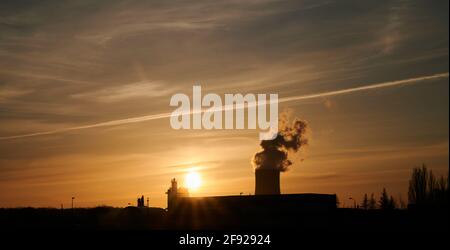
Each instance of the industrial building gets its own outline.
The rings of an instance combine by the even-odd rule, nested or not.
[[[274,170],[262,169],[255,171],[255,195],[218,196],[210,197],[189,197],[188,190],[182,188],[178,188],[176,180],[172,178],[172,187],[167,191],[168,199],[168,211],[173,223],[172,227],[177,228],[196,228],[201,229],[228,228],[246,228],[246,224],[252,227],[281,227],[288,222],[291,224],[297,220],[300,220],[302,224],[322,225],[327,223],[327,216],[331,215],[337,208],[337,198],[335,194],[314,194],[310,193],[296,194],[280,194],[280,171]]]

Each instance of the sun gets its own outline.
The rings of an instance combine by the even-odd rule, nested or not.
[[[186,187],[190,190],[194,190],[199,188],[201,185],[201,178],[199,173],[194,171],[190,171],[192,172],[188,172],[185,177],[185,183]]]

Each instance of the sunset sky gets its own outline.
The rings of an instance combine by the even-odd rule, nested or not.
[[[311,98],[300,98],[279,104],[280,109],[308,122],[310,144],[293,157],[293,167],[281,175],[281,193],[336,193],[343,204],[350,205],[349,196],[360,201],[364,193],[380,193],[383,187],[396,198],[407,200],[408,181],[412,168],[425,163],[438,175],[447,174],[449,167],[449,1],[270,1],[83,1],[14,1],[0,2],[0,207],[32,206],[69,207],[73,195],[77,206],[126,206],[142,194],[149,197],[151,206],[166,207],[166,192],[173,177],[179,178],[182,186],[186,174],[194,169],[201,176],[201,186],[191,193],[197,196],[230,195],[254,193],[254,174],[250,159],[259,149],[259,130],[173,130],[167,117],[146,120],[149,116],[170,113],[175,109],[169,106],[170,97],[178,92],[192,96],[192,85],[201,85],[203,93],[278,93],[280,99],[320,94]],[[348,92],[334,92],[376,84],[389,83],[405,80],[405,84]]]

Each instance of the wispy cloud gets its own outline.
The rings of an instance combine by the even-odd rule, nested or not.
[[[25,95],[30,93],[34,91],[29,89],[12,88],[0,87],[0,102],[4,102],[11,99]]]
[[[112,40],[117,38],[135,35],[139,34],[143,34],[157,30],[176,31],[184,31],[182,30],[190,31],[195,30],[208,29],[216,27],[216,24],[212,22],[198,21],[193,20],[191,21],[151,22],[145,23],[134,23],[121,25],[110,30],[99,32],[92,34],[85,34],[77,35],[77,38],[83,40],[100,44],[104,44]]]
[[[26,72],[4,71],[0,71],[1,74],[6,75],[16,76],[16,77],[32,79],[39,79],[43,80],[61,82],[65,83],[86,84],[92,84],[93,82],[88,81],[80,80],[58,76],[50,75],[38,74]]]
[[[281,98],[279,99],[279,103],[305,100],[340,95],[348,94],[363,91],[367,91],[375,89],[385,88],[398,86],[411,84],[420,83],[443,78],[449,78],[449,72],[444,73],[400,80],[367,85],[357,87],[338,90],[319,93],[315,94],[294,96]],[[13,139],[60,133],[77,130],[109,126],[113,126],[134,123],[154,120],[168,118],[173,114],[170,113],[162,113],[158,114],[150,115],[122,119],[80,126],[67,128],[51,131],[40,132],[11,136],[0,137],[0,140]],[[222,107],[222,109],[226,109],[228,107]]]
[[[109,88],[107,88],[95,91],[70,95],[74,98],[107,103],[119,102],[124,100],[131,99],[149,97],[158,97],[165,96],[169,94],[174,92],[174,88],[170,87],[161,82],[154,82],[142,81]]]

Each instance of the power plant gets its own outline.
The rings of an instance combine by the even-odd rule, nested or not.
[[[311,223],[311,226],[327,222],[326,214],[332,214],[337,207],[337,198],[335,194],[281,194],[280,185],[280,173],[287,171],[293,163],[289,158],[289,153],[298,152],[302,146],[307,145],[307,141],[304,137],[307,125],[304,121],[296,120],[290,125],[285,125],[273,140],[263,140],[260,144],[262,150],[256,153],[252,160],[255,172],[255,195],[216,196],[212,197],[189,197],[187,190],[178,188],[176,180],[172,178],[172,185],[167,192],[169,215],[174,223],[173,228],[191,228],[195,229],[210,228],[235,228],[241,225],[277,226],[281,227],[287,223],[292,223],[292,220],[301,220],[301,224]]]
[[[175,179],[172,180],[172,185],[167,192],[168,204],[168,215],[172,224],[168,226],[178,229],[213,229],[236,228],[244,228],[245,226],[257,225],[264,228],[273,227],[281,228],[287,224],[291,224],[295,221],[301,221],[302,225],[318,226],[325,225],[329,222],[327,216],[333,214],[337,207],[337,198],[335,194],[280,194],[280,171],[269,169],[260,169],[255,171],[255,195],[212,196],[210,197],[189,197],[187,190],[178,187]]]
[[[337,198],[335,194],[281,194],[280,189],[280,171],[276,169],[267,169],[261,168],[255,170],[255,195],[211,196],[213,197],[189,197],[188,190],[184,188],[179,188],[175,179],[172,179],[171,186],[167,191],[168,213],[170,220],[173,224],[169,225],[171,228],[186,229],[206,229],[243,228],[243,225],[257,225],[263,227],[277,227],[281,228],[286,224],[293,223],[293,221],[301,221],[302,225],[318,226],[329,222],[327,217],[335,211],[337,207]]]
[[[175,202],[176,202],[177,198],[188,197],[189,195],[188,189],[186,188],[180,187],[179,189],[177,181],[174,177],[171,181],[171,187],[167,190],[166,195],[167,193],[167,207],[169,208],[173,207]]]
[[[280,171],[277,169],[265,169],[261,168],[255,170],[255,195],[280,195]]]

